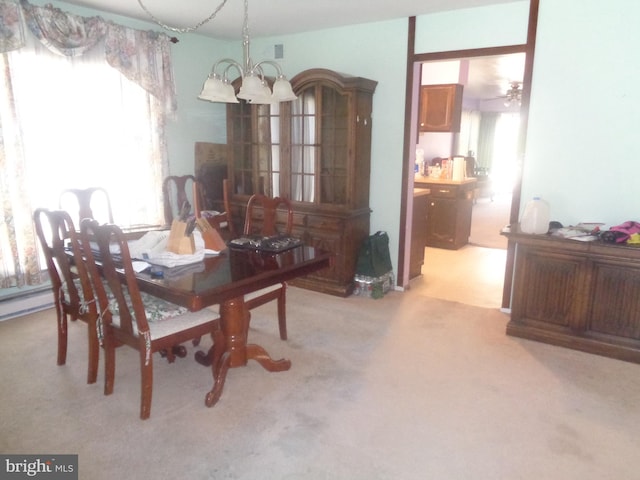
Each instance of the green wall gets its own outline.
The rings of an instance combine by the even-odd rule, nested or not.
[[[529,120],[528,139],[524,169],[523,200],[539,193],[550,202],[552,218],[568,225],[583,221],[601,221],[614,226],[628,220],[640,220],[639,182],[640,164],[635,148],[640,120],[640,64],[637,53],[640,49],[640,2],[633,0],[541,0]]]

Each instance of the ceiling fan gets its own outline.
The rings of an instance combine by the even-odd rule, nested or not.
[[[514,105],[520,106],[522,101],[522,82],[518,81],[511,81],[509,87],[506,91],[505,95],[502,95],[491,98],[485,99],[485,101],[489,101],[499,99],[504,99],[504,105],[507,107]]]
[[[518,105],[521,105],[522,99],[522,91],[521,82],[514,81],[516,82],[511,82],[510,88],[507,91],[505,97],[504,95],[505,101],[505,106],[509,106],[514,103],[517,102]]]

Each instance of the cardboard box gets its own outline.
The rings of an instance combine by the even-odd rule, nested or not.
[[[389,291],[391,290],[393,283],[393,271],[390,271],[383,275],[378,277],[370,277],[362,275],[355,275],[354,279],[355,283],[354,295],[376,299],[381,298]]]

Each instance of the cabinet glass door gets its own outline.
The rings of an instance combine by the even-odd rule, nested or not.
[[[298,99],[293,101],[291,107],[291,137],[290,188],[290,199],[295,201],[314,202],[315,198],[315,187],[316,165],[319,147],[317,140],[316,103],[315,88],[309,88],[298,93]]]
[[[229,131],[228,136],[231,147],[230,167],[233,179],[234,194],[243,195],[262,193],[272,197],[284,196],[295,202],[330,205],[344,205],[348,204],[350,143],[350,119],[349,105],[350,95],[322,82],[312,82],[296,92],[298,97],[295,101],[279,104],[259,105],[242,102],[228,106]]]
[[[254,193],[261,193],[271,196],[279,196],[282,191],[282,168],[280,142],[280,108],[279,104],[269,105],[253,105],[243,102],[229,106],[228,118],[230,122],[228,133],[233,161],[232,174],[235,194],[250,195]]]
[[[293,101],[291,115],[291,164],[290,193],[293,200],[313,203],[336,204],[346,204],[347,192],[348,119],[347,95],[338,93],[335,89],[325,86],[313,85],[299,92],[297,101]]]
[[[346,95],[341,95],[334,89],[322,87],[322,137],[320,177],[321,193],[320,203],[335,204],[345,204],[347,200],[347,180],[348,174],[347,169],[348,147],[348,113]]]

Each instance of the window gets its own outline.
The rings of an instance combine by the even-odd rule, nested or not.
[[[162,223],[161,186],[167,163],[164,140],[164,115],[176,110],[176,102],[171,63],[171,37],[157,32],[131,29],[97,17],[82,17],[65,12],[49,4],[41,7],[24,2],[0,3],[0,186],[0,289],[40,284],[44,265],[38,255],[38,244],[33,226],[32,213],[37,207],[58,208],[60,192],[69,188],[102,187],[110,193],[115,222],[121,225]]]
[[[151,151],[158,142],[157,132],[152,129],[152,100],[146,92],[103,61],[82,61],[45,52],[18,51],[8,54],[17,124],[12,127],[21,130],[25,162],[25,189],[32,207],[57,208],[60,192],[66,188],[104,187],[110,194],[116,222],[121,225],[150,223],[157,224],[162,222],[159,194],[155,177],[160,175],[161,165],[153,165]],[[7,85],[3,83],[1,92],[4,99],[8,93]],[[3,128],[11,128],[5,124],[7,116],[3,116]]]

